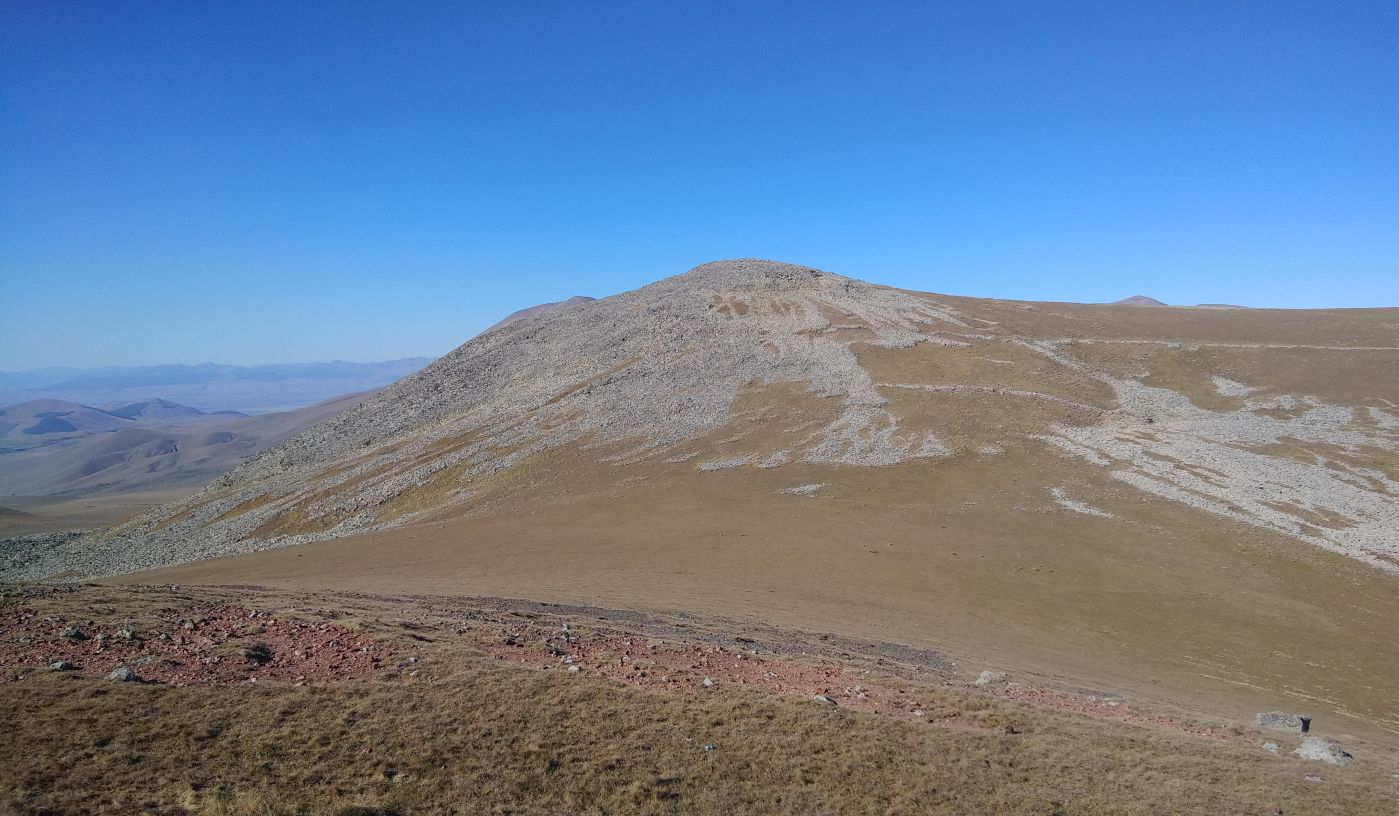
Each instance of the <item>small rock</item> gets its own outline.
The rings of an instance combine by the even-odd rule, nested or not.
[[[1346,765],[1353,758],[1338,743],[1318,737],[1312,736],[1304,739],[1300,747],[1296,749],[1295,753],[1299,758],[1321,761],[1340,766]]]
[[[837,702],[830,697],[821,694],[817,694],[812,697],[813,701],[826,705],[832,706],[836,706]]]
[[[250,662],[260,666],[271,662],[274,658],[274,653],[268,645],[264,644],[257,644],[244,650],[243,654],[244,658]]]
[[[70,662],[61,660],[50,664],[49,668],[53,671],[70,671],[75,669],[75,665]]]
[[[140,679],[134,671],[124,666],[120,666],[111,672],[107,679],[123,682],[140,682]]]
[[[576,665],[569,665],[567,671],[570,673],[578,673],[581,671],[581,667],[575,664]]]
[[[1260,728],[1276,730],[1289,730],[1305,733],[1309,730],[1311,718],[1306,716],[1299,715],[1282,712],[1264,712],[1255,715],[1255,725]]]
[[[1304,776],[1304,780],[1317,783],[1324,782],[1324,778],[1319,776],[1312,775]]]
[[[76,627],[69,626],[64,628],[60,633],[60,637],[65,640],[76,641],[86,640],[88,636]]]
[[[984,686],[1003,682],[1008,679],[1008,674],[1000,671],[983,671],[975,681],[975,685],[980,686]]]
[[[134,631],[128,628],[129,629],[122,629],[117,631],[117,636],[125,640],[130,641],[135,639],[135,635]]]
[[[1280,751],[1280,746],[1274,742],[1267,742],[1263,744],[1263,749],[1275,754],[1276,754]]]

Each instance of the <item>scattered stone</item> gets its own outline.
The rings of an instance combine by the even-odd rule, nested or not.
[[[50,671],[70,671],[76,669],[75,665],[70,662],[60,660],[49,665]]]
[[[705,688],[710,688],[715,685],[714,681],[710,677],[705,677],[701,682],[701,686]]]
[[[121,665],[109,674],[108,679],[123,682],[140,682],[140,679],[133,670]]]
[[[1279,753],[1280,747],[1277,742],[1267,742],[1263,744],[1263,749],[1275,754]]]
[[[975,685],[980,686],[984,686],[1004,682],[1008,679],[1008,673],[999,671],[983,671],[975,681]]]
[[[1260,728],[1276,730],[1291,730],[1306,734],[1309,729],[1311,717],[1281,712],[1264,712],[1255,715],[1255,725]]]
[[[87,639],[87,635],[76,627],[69,626],[64,628],[60,633],[60,638],[72,641],[81,641]]]
[[[1318,737],[1312,736],[1304,739],[1300,747],[1296,749],[1295,754],[1300,758],[1325,762],[1331,764],[1341,766],[1347,765],[1353,757],[1343,749],[1339,743]]]
[[[832,706],[836,706],[838,702],[830,697],[821,694],[817,694],[812,697],[813,701],[826,705]]]

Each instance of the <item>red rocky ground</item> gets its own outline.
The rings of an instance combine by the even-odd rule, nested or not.
[[[84,676],[105,677],[122,665],[132,670],[144,681],[176,685],[205,685],[268,680],[313,682],[367,675],[380,665],[390,665],[397,659],[392,647],[356,631],[332,624],[288,620],[233,604],[220,603],[196,606],[172,613],[156,627],[144,630],[87,621],[67,621],[39,615],[21,602],[0,603],[0,672],[11,678],[63,661],[73,664],[73,671]]]
[[[924,701],[917,693],[879,679],[863,669],[810,665],[735,647],[667,643],[623,635],[610,635],[522,624],[495,635],[482,637],[482,647],[497,657],[543,669],[593,673],[633,686],[678,690],[704,689],[706,684],[732,683],[780,693],[802,696],[860,710],[947,723],[962,713]],[[1238,735],[1223,727],[1138,711],[1120,699],[1081,695],[1012,683],[999,683],[977,691],[988,695],[1019,700],[1041,707],[1077,712],[1135,724],[1163,727],[1214,739],[1236,739]]]

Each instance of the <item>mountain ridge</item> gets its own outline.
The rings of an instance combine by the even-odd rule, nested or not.
[[[997,314],[1060,310],[1057,323],[1095,308],[962,299],[897,290],[801,266],[746,259],[704,265],[628,293],[554,312],[531,315],[476,338],[347,412],[257,457],[209,486],[166,519],[146,519],[108,535],[102,550],[132,550],[136,541],[180,541],[178,553],[145,546],[135,567],[395,527],[470,508],[474,484],[562,446],[602,449],[623,444],[605,459],[615,463],[636,462],[724,427],[741,392],[782,386],[831,407],[831,414],[800,437],[733,457],[696,460],[703,470],[802,463],[877,468],[998,448],[995,439],[948,439],[925,409],[892,408],[947,394],[1027,401],[1056,418],[1026,437],[1089,463],[1115,461],[1128,468],[1121,477],[1148,493],[1271,529],[1394,571],[1399,555],[1386,538],[1396,525],[1393,502],[1344,476],[1231,446],[1230,435],[1270,446],[1290,437],[1306,444],[1394,445],[1392,412],[1380,402],[1357,409],[1309,401],[1213,375],[1188,395],[1113,372],[1073,355],[1074,340],[1035,336],[972,313],[992,307]],[[899,382],[870,358],[965,357],[977,344],[1001,346],[1016,359],[984,365],[1034,366],[1047,373],[1021,389],[979,370],[965,383]],[[1351,520],[1342,528],[1318,527],[1302,515],[1248,495],[1249,485],[1264,472],[1310,488],[1310,505]],[[1150,431],[1181,456],[1229,460],[1240,475],[1212,483],[1193,475],[1192,467],[1153,469],[1139,429],[1160,422]],[[1243,313],[1160,311],[1156,319],[1247,337],[1258,329],[1275,330],[1267,309]],[[1194,403],[1234,406],[1225,414]],[[1251,344],[1222,345],[1236,355]],[[1135,332],[1139,319],[1118,330]]]

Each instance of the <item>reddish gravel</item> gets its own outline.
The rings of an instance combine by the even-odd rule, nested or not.
[[[1006,684],[996,691],[997,696],[1028,702],[1038,706],[1060,710],[1077,712],[1133,724],[1158,726],[1218,740],[1235,740],[1242,737],[1230,729],[1216,724],[1200,723],[1172,716],[1139,712],[1128,703],[1119,699],[1066,694],[1058,691],[1015,684]]]
[[[367,675],[379,667],[393,665],[396,657],[391,646],[355,631],[329,623],[313,623],[287,620],[232,604],[211,604],[192,607],[174,614],[150,631],[131,631],[119,626],[42,617],[19,602],[0,604],[0,670],[13,679],[26,671],[45,670],[58,660],[73,663],[76,673],[90,677],[105,677],[120,665],[130,668],[144,681],[175,685],[215,685],[267,680],[312,683]],[[82,639],[64,638],[63,631],[70,626],[82,633]]]
[[[695,645],[668,645],[637,637],[602,635],[522,625],[482,641],[483,648],[499,658],[547,669],[566,671],[576,665],[579,671],[605,676],[628,685],[676,689],[702,689],[705,677],[716,683],[732,683],[811,698],[819,694],[845,707],[915,717],[938,718],[957,716],[958,712],[926,705],[914,695],[873,680],[864,670],[813,666],[756,654],[746,649]]]
[[[864,670],[814,666],[757,654],[745,649],[691,645],[671,645],[636,637],[611,635],[606,636],[534,626],[519,626],[482,641],[486,651],[502,659],[551,670],[568,671],[576,665],[579,672],[601,675],[629,685],[680,690],[702,690],[705,677],[715,683],[731,683],[811,698],[820,695],[848,708],[943,722],[959,717],[960,711],[924,702],[915,694],[881,682]],[[1211,739],[1238,740],[1241,736],[1220,725],[1203,724],[1177,717],[1141,712],[1119,699],[1074,694],[1008,682],[983,689],[967,684],[969,690],[1058,710],[1076,712],[1139,725],[1167,728]]]

